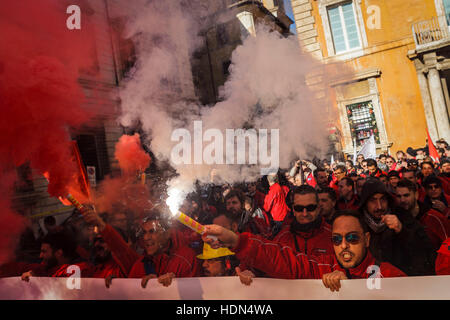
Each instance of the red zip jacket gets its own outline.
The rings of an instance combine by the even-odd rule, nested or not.
[[[285,200],[290,188],[286,186],[281,186],[277,183],[274,183],[270,188],[268,193],[265,197],[264,204],[264,210],[272,215],[274,221],[283,221],[289,209],[287,205]]]
[[[294,279],[321,279],[324,274],[339,270],[346,273],[347,278],[368,278],[367,267],[376,263],[375,258],[368,252],[364,260],[357,267],[345,270],[337,262],[335,255],[321,255],[316,257],[294,252],[290,247],[284,247],[279,244],[248,233],[239,234],[239,240],[237,246],[231,250],[236,253],[236,256],[242,263],[265,272],[268,276],[275,278]],[[389,263],[383,262],[380,265],[380,272],[383,277],[400,277],[407,275]]]
[[[450,236],[450,224],[449,220],[442,215],[439,211],[432,209],[427,210],[419,202],[420,210],[421,211],[417,217],[419,221],[423,226],[432,243],[435,248],[439,248],[443,241]]]
[[[438,252],[438,255],[436,260],[435,267],[436,275],[450,275],[450,238],[447,238],[442,244],[440,248],[437,252]]]
[[[359,206],[359,200],[357,196],[358,195],[353,195],[352,199],[349,201],[343,198],[340,198],[337,202],[338,211],[339,210],[358,210]]]
[[[306,232],[297,232],[295,233],[291,231],[291,226],[289,225],[284,226],[282,230],[274,237],[273,241],[278,243],[283,246],[288,246],[294,251],[300,253],[300,252],[309,255],[321,255],[334,254],[334,249],[331,240],[331,229],[328,223],[326,223],[322,218],[318,218],[322,220],[320,227],[315,229],[308,233]]]
[[[201,269],[200,260],[196,258],[195,252],[190,247],[183,247],[173,248],[171,243],[168,253],[163,253],[155,255],[151,257],[147,257],[153,264],[155,272],[157,276],[163,275],[170,272],[174,273],[176,277],[195,277],[201,275]],[[144,264],[145,258],[141,257],[133,266],[128,276],[130,278],[141,278],[147,275]]]
[[[98,277],[93,275],[95,274],[99,277],[102,275],[110,275],[110,274],[119,276],[122,275],[126,277],[129,273],[134,264],[141,256],[136,252],[125,242],[121,236],[113,227],[106,223],[105,229],[101,233],[103,239],[111,252],[114,262],[104,264],[105,271],[98,270],[99,268],[94,266],[94,270],[92,270],[92,277]]]

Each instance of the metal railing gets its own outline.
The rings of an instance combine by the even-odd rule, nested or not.
[[[450,39],[449,27],[447,25],[449,17],[445,16],[441,16],[437,17],[433,17],[432,19],[423,21],[417,22],[412,25],[412,30],[414,39],[417,47],[418,47],[432,43]]]

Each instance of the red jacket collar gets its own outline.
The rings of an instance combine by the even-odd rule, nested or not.
[[[359,265],[354,268],[349,269],[345,269],[341,266],[337,260],[335,256],[337,267],[336,269],[346,273],[347,277],[356,278],[366,278],[370,275],[366,272],[367,268],[371,265],[375,265],[375,259],[371,254],[367,248],[367,253],[365,258]]]

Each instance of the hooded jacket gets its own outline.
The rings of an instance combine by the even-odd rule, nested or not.
[[[345,269],[340,266],[334,254],[330,255],[321,255],[316,257],[295,252],[291,247],[282,245],[276,242],[270,241],[259,236],[248,233],[239,234],[239,240],[237,245],[232,250],[240,261],[248,266],[261,270],[269,276],[274,278],[291,279],[321,279],[324,274],[339,270],[347,274],[347,278],[352,279],[368,278],[370,274],[365,272],[370,265],[375,265],[377,261],[368,250],[365,258],[357,267],[349,269]],[[399,277],[406,276],[406,274],[389,263],[379,262],[380,272],[382,277]]]
[[[430,275],[434,274],[434,264],[436,256],[432,243],[421,224],[408,212],[402,208],[393,206],[394,202],[391,195],[387,191],[385,185],[377,179],[369,178],[364,185],[361,196],[360,208],[360,212],[364,217],[369,226],[369,230],[371,235],[370,246],[370,250],[374,257],[381,261],[387,261],[410,276]],[[379,193],[386,194],[389,204],[389,214],[396,215],[402,225],[402,229],[398,234],[394,231],[370,215],[365,209],[367,201],[374,195]]]

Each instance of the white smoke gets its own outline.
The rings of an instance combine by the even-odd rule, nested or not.
[[[249,36],[233,52],[228,80],[220,91],[221,101],[211,108],[203,108],[193,102],[193,87],[188,56],[202,43],[197,36],[200,26],[198,22],[199,16],[205,15],[202,1],[190,2],[191,8],[196,10],[185,10],[184,1],[146,1],[128,26],[128,35],[133,37],[137,50],[137,64],[121,92],[122,114],[120,121],[125,127],[140,121],[145,132],[149,134],[151,140],[150,147],[159,159],[170,159],[171,152],[176,142],[171,142],[171,133],[178,128],[186,128],[192,132],[193,120],[202,120],[204,130],[211,128],[220,129],[225,135],[225,129],[253,128],[280,129],[280,167],[286,168],[295,157],[312,156],[308,153],[308,146],[315,146],[317,150],[325,151],[327,133],[324,121],[325,106],[317,103],[305,82],[305,77],[320,66],[312,57],[301,52],[295,36],[284,38],[275,32],[269,32],[265,27],[257,28],[257,37]],[[234,182],[258,178],[259,170],[258,166],[230,165],[183,164],[174,166],[180,175],[170,186],[189,191],[196,179],[209,183],[212,168],[216,168],[223,181]],[[190,13],[200,11],[195,18]]]

